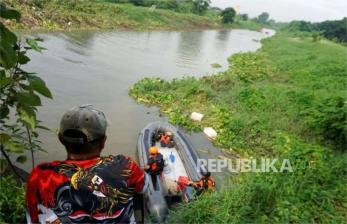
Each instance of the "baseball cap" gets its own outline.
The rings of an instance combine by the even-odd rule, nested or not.
[[[74,143],[81,144],[85,143],[85,138],[76,138],[64,134],[68,131],[78,131],[82,133],[86,136],[86,141],[90,142],[99,138],[105,136],[107,125],[107,121],[106,117],[102,111],[95,109],[92,105],[88,104],[89,105],[83,105],[71,108],[64,114],[61,120],[60,125],[60,130],[59,132],[63,138],[63,140],[70,143]]]

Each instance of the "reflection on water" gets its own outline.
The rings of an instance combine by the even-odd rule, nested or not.
[[[57,33],[39,34],[44,40],[43,44],[46,49],[42,54],[33,52],[30,55],[32,59],[26,69],[37,72],[47,83],[53,94],[55,100],[44,100],[44,105],[39,111],[39,118],[47,126],[54,130],[58,128],[61,115],[69,108],[77,105],[89,103],[104,111],[110,121],[111,125],[108,129],[108,138],[104,154],[121,153],[134,156],[138,133],[148,122],[165,119],[164,117],[159,117],[157,108],[138,105],[128,96],[128,88],[138,80],[147,76],[159,76],[166,79],[178,78],[187,75],[201,76],[216,71],[210,65],[217,62],[222,65],[222,70],[227,67],[227,57],[234,53],[245,51],[253,51],[260,47],[260,43],[251,40],[264,37],[261,33],[243,30],[229,30],[219,31],[214,30],[210,31],[179,32],[169,31],[138,32],[91,32]],[[65,151],[59,143],[55,134],[46,132],[41,135],[44,146],[50,153],[37,155],[39,161],[65,158]]]
[[[93,41],[93,37],[97,34],[93,32],[83,32],[79,33],[75,32],[70,32],[72,33],[66,33],[59,35],[66,40],[66,49],[80,55],[86,55],[88,51],[92,45],[94,40]]]
[[[199,60],[202,55],[200,52],[204,43],[204,38],[205,32],[203,31],[196,31],[192,32],[183,32],[179,33],[179,37],[178,41],[177,52],[176,62],[179,66],[188,67],[193,67],[197,65],[196,63],[200,61]]]

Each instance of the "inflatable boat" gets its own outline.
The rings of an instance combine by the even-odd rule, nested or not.
[[[181,188],[180,183],[189,181],[198,181],[201,177],[200,171],[203,171],[204,167],[198,167],[197,161],[199,157],[188,140],[181,131],[171,124],[163,122],[154,122],[149,124],[140,132],[138,142],[138,154],[140,166],[145,167],[148,162],[150,147],[155,146],[159,149],[159,151],[163,156],[165,163],[163,171],[160,175],[149,176],[150,178],[148,190],[144,195],[144,205],[149,216],[158,222],[164,221],[168,213],[168,208],[172,203],[185,201],[189,201],[193,199],[192,193],[188,193],[192,190],[187,187]],[[160,142],[158,136],[159,134],[168,132],[172,133],[171,140],[171,144],[168,146],[163,146]]]

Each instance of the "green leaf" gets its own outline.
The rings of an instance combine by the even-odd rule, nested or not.
[[[6,151],[16,153],[23,153],[25,149],[24,145],[21,144],[16,142],[10,141],[9,141],[4,144],[5,148]]]
[[[36,123],[36,119],[35,112],[30,108],[22,107],[18,107],[20,108],[17,108],[18,113],[21,121],[32,130],[35,129]]]
[[[0,108],[0,119],[3,119],[7,117],[10,111],[9,108],[4,106],[5,107]]]
[[[20,52],[18,55],[18,62],[23,65],[23,64],[27,64],[30,60],[31,59],[24,54],[27,52]]]
[[[0,133],[0,143],[3,144],[4,144],[10,140],[11,138],[8,134],[4,133]]]
[[[39,97],[36,94],[27,92],[21,92],[17,94],[16,98],[20,104],[31,106],[41,106],[41,101]]]
[[[1,46],[5,43],[13,44],[17,42],[17,36],[3,25],[4,24],[0,23],[0,32],[1,36],[0,40]]]
[[[23,163],[27,161],[27,156],[23,155],[19,156],[18,156],[16,160],[16,162]]]
[[[47,87],[44,81],[40,78],[36,76],[30,75],[32,76],[28,76],[28,79],[33,90],[34,90],[44,96],[52,99],[52,95],[50,91]]]
[[[8,69],[12,67],[16,64],[17,60],[17,54],[15,48],[19,46],[17,44],[17,39],[16,35],[9,30],[1,23],[0,24],[0,56],[1,54],[0,61],[0,65],[6,69]]]
[[[32,49],[38,52],[42,52],[42,50],[46,49],[38,45],[38,41],[40,41],[42,40],[38,38],[34,39],[28,39],[30,38],[26,39],[26,42],[31,48]]]
[[[5,86],[9,84],[10,82],[11,84],[12,79],[10,77],[6,77],[6,75],[5,70],[1,70],[0,73],[0,88],[3,89],[4,87]]]
[[[47,127],[41,125],[37,125],[37,128],[44,130],[50,131],[52,130]]]
[[[16,19],[18,22],[20,19],[21,15],[18,11],[11,9],[7,9],[7,8],[2,2],[0,5],[0,17],[7,19]]]
[[[0,159],[0,174],[3,174],[6,170],[6,169],[8,166],[8,161],[5,159]]]
[[[47,150],[40,147],[36,150],[38,150],[42,152],[48,153],[48,151]]]

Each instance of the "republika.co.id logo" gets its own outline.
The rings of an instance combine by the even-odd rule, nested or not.
[[[293,168],[289,159],[285,159],[281,160],[274,158],[262,158],[260,159],[198,159],[197,164],[197,169],[200,170],[204,168],[211,172],[225,172],[226,170],[233,173],[246,172],[257,172],[255,173],[264,172],[272,172],[276,173],[281,172],[293,172]]]

